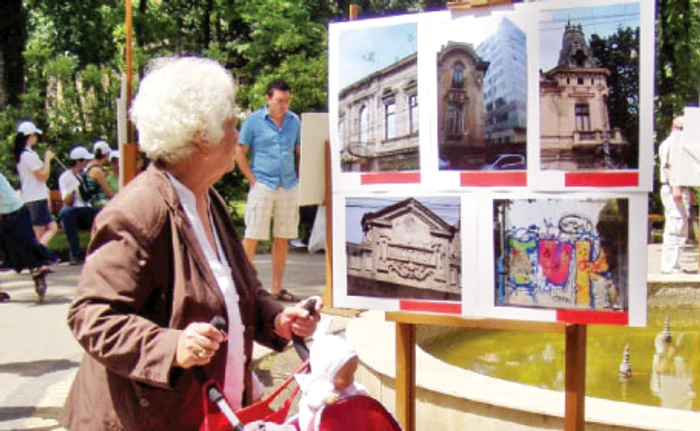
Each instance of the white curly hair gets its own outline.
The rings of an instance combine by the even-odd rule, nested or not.
[[[223,66],[211,59],[194,57],[157,58],[150,62],[145,76],[142,80],[130,110],[131,118],[139,132],[139,143],[141,149],[150,160],[176,163],[188,157],[197,149],[193,142],[201,139],[211,145],[216,145],[224,136],[223,123],[236,115],[235,93],[236,89],[232,75]]]

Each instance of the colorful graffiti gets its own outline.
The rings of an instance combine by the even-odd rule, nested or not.
[[[590,220],[575,214],[561,218],[557,224],[545,219],[542,228],[535,225],[527,227],[513,227],[504,231],[501,257],[498,266],[498,300],[501,304],[568,307],[599,309],[607,309],[616,308],[617,291],[613,275],[610,270],[600,235],[596,232]]]

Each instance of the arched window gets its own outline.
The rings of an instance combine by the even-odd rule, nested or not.
[[[418,94],[414,94],[409,96],[409,121],[410,133],[415,133],[418,131],[419,123]]]
[[[385,101],[385,139],[391,139],[396,137],[396,104],[394,99],[389,99]]]
[[[453,66],[452,75],[452,79],[451,88],[464,88],[464,74],[465,68],[462,63],[457,63]]]
[[[591,131],[590,118],[590,114],[589,105],[586,103],[577,103],[575,106],[576,128],[579,131]]]
[[[463,121],[462,104],[454,103],[448,103],[445,116],[445,129],[448,134],[457,134],[463,132]]]
[[[359,140],[361,145],[369,145],[369,114],[368,110],[366,106],[361,106],[359,114]]]

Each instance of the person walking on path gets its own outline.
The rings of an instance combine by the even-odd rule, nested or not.
[[[662,143],[659,148],[659,158],[660,162],[659,175],[661,186],[660,194],[664,209],[664,225],[661,262],[661,274],[672,274],[681,272],[679,262],[681,247],[685,244],[688,233],[688,223],[689,209],[691,197],[689,188],[678,185],[678,168],[674,160],[676,148],[679,145],[684,123],[684,119],[681,115],[673,120],[671,133]]]
[[[21,195],[30,214],[32,226],[36,237],[40,243],[47,246],[59,229],[50,212],[48,190],[46,184],[50,174],[50,165],[54,155],[51,150],[46,150],[43,162],[32,148],[37,142],[38,136],[43,133],[31,121],[25,121],[19,124],[14,144],[14,154],[16,166],[21,182]]]
[[[254,341],[280,352],[295,333],[303,338],[312,334],[320,318],[298,304],[286,307],[274,300],[261,284],[240,243],[226,203],[212,186],[235,166],[234,155],[237,144],[235,90],[232,74],[214,60],[191,57],[153,60],[131,107],[131,117],[139,132],[141,148],[152,162],[146,170],[130,182],[96,217],[88,255],[79,280],[76,298],[70,306],[67,323],[85,352],[61,416],[61,422],[68,430],[198,430],[204,419],[201,388],[191,368],[200,367],[221,386],[234,411],[249,403],[263,393],[260,385],[256,388],[251,365]],[[220,330],[209,323],[215,315],[226,317],[226,328]]]
[[[47,289],[46,274],[50,271],[48,266],[58,261],[58,258],[43,245],[37,241],[31,222],[29,211],[24,203],[9,183],[4,175],[0,174],[0,256],[3,256],[3,266],[13,269],[18,273],[25,269],[29,270],[35,285],[35,290],[39,298],[42,303]],[[0,296],[0,303],[10,299],[9,294],[2,292]]]
[[[80,146],[76,146],[69,152],[70,167],[61,174],[58,181],[63,205],[59,218],[69,244],[70,254],[70,264],[75,265],[81,263],[83,254],[81,250],[78,233],[79,229],[90,229],[96,214],[95,209],[91,207],[89,202],[85,202],[79,191],[82,179],[83,171],[93,156],[88,150]]]
[[[258,241],[270,239],[270,218],[274,219],[272,257],[273,278],[271,292],[276,299],[287,301],[298,301],[297,297],[282,287],[282,281],[287,259],[289,240],[297,237],[299,217],[298,206],[298,182],[295,166],[295,157],[300,153],[300,121],[298,116],[289,110],[292,96],[290,86],[282,79],[271,82],[268,86],[265,97],[267,105],[250,115],[242,125],[236,156],[236,160],[243,175],[248,179],[250,186],[244,219],[246,226],[243,245],[247,256],[252,262]],[[246,157],[251,151],[251,163]]]

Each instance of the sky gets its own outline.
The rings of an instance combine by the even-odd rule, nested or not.
[[[540,67],[543,71],[547,71],[555,67],[558,61],[564,29],[568,20],[573,24],[581,24],[588,43],[592,34],[597,34],[601,37],[605,37],[616,32],[620,26],[635,28],[640,26],[640,8],[639,3],[630,3],[607,6],[588,7],[542,11],[540,21]]]
[[[440,30],[431,43],[433,51],[439,51],[448,41],[465,42],[472,44],[473,48],[476,50],[483,41],[493,36],[497,31],[501,21],[505,18],[509,19],[513,24],[521,29],[525,29],[525,23],[526,15],[517,13],[495,13],[491,15],[481,16],[467,15],[453,20],[445,26],[441,26]]]
[[[355,29],[340,32],[339,39],[340,64],[338,70],[340,90],[353,83],[417,51],[417,23],[411,23],[385,26]]]
[[[361,221],[364,214],[368,212],[375,212],[407,198],[407,196],[400,197],[355,198],[347,198],[345,203],[346,207],[346,242],[360,243],[363,235]],[[428,208],[444,220],[448,224],[453,225],[460,219],[460,197],[434,196],[436,197],[425,197],[415,198],[423,205]]]

